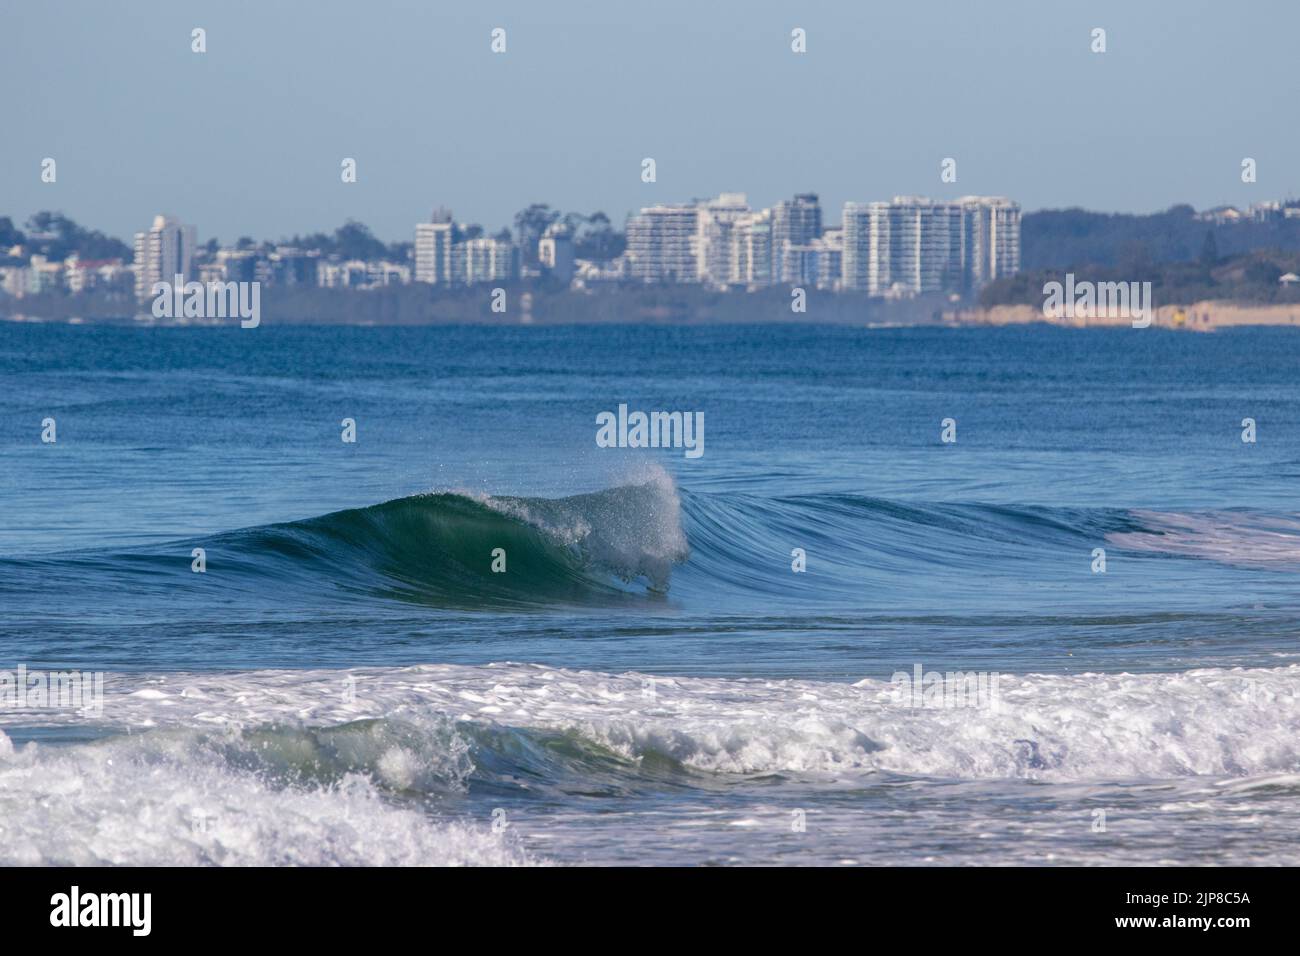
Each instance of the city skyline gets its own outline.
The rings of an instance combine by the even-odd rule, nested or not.
[[[81,2],[11,12],[20,28],[0,34],[0,70],[12,90],[39,75],[47,100],[78,103],[72,120],[20,96],[11,104],[0,162],[10,213],[20,220],[40,209],[70,209],[115,235],[134,232],[141,208],[181,209],[217,236],[308,233],[360,218],[388,241],[407,235],[409,196],[440,196],[496,227],[539,194],[563,208],[603,209],[615,223],[642,206],[739,188],[765,207],[785,196],[784,182],[817,189],[829,209],[876,195],[1016,195],[1026,211],[1065,208],[1149,212],[1187,201],[1200,208],[1294,195],[1300,186],[1300,134],[1288,123],[1250,124],[1233,105],[1246,88],[1259,115],[1286,116],[1286,90],[1273,79],[1270,63],[1287,56],[1293,9],[1264,3],[1253,18],[1227,16],[1208,4],[1190,4],[1185,19],[1111,3],[1055,12],[1016,2],[985,11],[942,2],[868,11],[851,7],[806,12],[773,3],[699,8],[679,3],[628,12],[580,3],[544,12],[511,2],[489,10],[370,5],[362,18],[342,4],[321,3],[305,21],[299,10],[238,5],[179,7],[145,2],[114,11]],[[745,93],[717,106],[718,75],[745,76]],[[1258,161],[1258,182],[1243,184],[1238,171],[1245,156]],[[1232,83],[1200,62],[1234,61]],[[357,182],[340,182],[340,162],[357,160]],[[206,53],[191,52],[191,29],[206,29]],[[1107,29],[1106,53],[1089,50],[1094,28]],[[507,30],[506,52],[490,51],[490,31]],[[807,53],[791,51],[793,28],[807,31]],[[58,161],[58,181],[41,182],[41,162]],[[657,182],[639,178],[644,158],[657,160]],[[870,110],[871,121],[852,122],[846,103]],[[956,159],[957,181],[940,180],[941,163]],[[468,97],[447,97],[438,91],[463,86]]]
[[[246,247],[198,243],[196,227],[169,213],[157,213],[149,230],[135,232],[131,265],[119,259],[86,262],[77,248],[63,262],[15,245],[6,258],[27,264],[0,266],[0,291],[17,298],[52,289],[75,291],[111,285],[129,271],[137,301],[145,301],[160,282],[241,282],[357,288],[417,283],[445,286],[547,278],[578,288],[592,282],[696,284],[721,290],[754,289],[777,285],[895,297],[940,292],[970,294],[997,278],[1015,275],[1020,265],[1020,205],[1004,197],[966,196],[954,202],[911,196],[845,206],[843,220],[849,227],[826,225],[817,193],[799,193],[768,208],[752,209],[744,193],[729,192],[707,199],[645,207],[626,222],[617,251],[602,257],[580,257],[575,224],[558,210],[535,205],[516,216],[516,235],[506,229],[492,238],[454,218],[451,210],[441,206],[414,228],[414,242],[382,247],[380,257],[340,256],[304,242]]]
[[[159,282],[258,283],[280,286],[365,290],[411,284],[454,286],[545,280],[548,288],[582,289],[595,283],[624,285],[689,284],[720,291],[756,291],[777,286],[896,299],[939,293],[970,298],[994,282],[1021,277],[1021,207],[1008,197],[966,196],[954,201],[915,196],[845,204],[839,226],[823,211],[817,193],[798,193],[767,208],[752,208],[745,193],[725,192],[715,197],[643,207],[619,233],[604,215],[585,216],[534,203],[515,216],[515,227],[488,236],[480,225],[459,220],[443,205],[414,227],[414,241],[382,242],[355,220],[329,234],[257,241],[245,236],[233,245],[197,241],[198,228],[164,211],[129,244],[44,211],[21,232],[0,215],[0,294],[15,299],[48,292],[122,291],[124,281],[142,303]],[[1294,247],[1300,202],[1271,199],[1240,209],[1228,205],[1197,211],[1186,204],[1153,217],[1128,217],[1131,226],[1145,219],[1158,224],[1163,258],[1188,261],[1194,252],[1187,244],[1188,230],[1206,229],[1197,235],[1200,265],[1221,263],[1213,233],[1223,226],[1230,251],[1256,256],[1240,294],[1267,298],[1265,272],[1287,285],[1298,269],[1282,250]],[[1062,237],[1110,231],[1110,250],[1142,268],[1133,244],[1154,251],[1103,213],[1047,212],[1036,231],[1038,250]],[[1004,284],[997,296],[1018,295]]]

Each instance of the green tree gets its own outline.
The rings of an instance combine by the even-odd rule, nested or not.
[[[335,232],[335,245],[337,253],[346,259],[371,260],[384,258],[387,250],[384,243],[377,239],[365,225],[355,220],[349,220]]]
[[[523,255],[523,260],[526,265],[537,265],[537,242],[548,227],[561,218],[561,212],[551,209],[548,204],[535,203],[517,213],[514,220],[519,242]]]
[[[1214,230],[1211,229],[1206,232],[1205,239],[1202,246],[1200,256],[1200,263],[1207,269],[1211,268],[1219,263],[1219,254],[1217,244],[1215,237]]]
[[[597,261],[607,261],[618,257],[626,247],[626,237],[624,233],[614,230],[608,217],[600,210],[584,218],[586,224],[580,233],[575,233],[575,257]]]

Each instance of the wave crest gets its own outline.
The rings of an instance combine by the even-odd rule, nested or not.
[[[452,491],[422,494],[293,522],[259,527],[217,536],[210,546],[241,570],[288,580],[326,577],[344,591],[382,594],[449,607],[494,607],[597,602],[668,591],[673,566],[687,559],[687,548],[676,489],[666,475],[661,479],[557,499],[474,495]]]

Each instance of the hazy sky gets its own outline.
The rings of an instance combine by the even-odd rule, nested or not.
[[[57,209],[86,225],[126,238],[164,210],[196,225],[200,239],[277,238],[361,219],[385,240],[407,238],[435,204],[495,231],[530,201],[583,212],[601,209],[617,222],[639,206],[740,190],[760,207],[797,192],[818,191],[832,223],[846,200],[886,199],[895,194],[1005,194],[1031,209],[1077,205],[1104,211],[1153,211],[1179,202],[1239,204],[1300,194],[1300,126],[1296,113],[1296,42],[1300,5],[1296,0],[1061,2],[1057,0],[743,0],[519,0],[512,2],[333,0],[186,2],[182,0],[0,0],[0,213],[21,222],[38,209]],[[939,182],[942,158],[957,158],[958,183]],[[1241,158],[1257,159],[1258,183],[1241,183]],[[339,181],[344,156],[358,160],[358,183]],[[1089,52],[1093,27],[1107,29],[1107,53]],[[641,183],[641,158],[656,158],[658,182]],[[40,182],[41,159],[57,159],[57,183]],[[790,30],[807,30],[807,54],[791,53]],[[207,30],[208,53],[191,53],[190,31]],[[507,30],[507,53],[490,52],[490,31]]]

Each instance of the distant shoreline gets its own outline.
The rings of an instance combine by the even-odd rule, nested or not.
[[[381,320],[308,317],[278,318],[268,310],[264,323],[279,326],[326,327],[384,327],[491,326],[495,327],[623,325],[693,326],[758,325],[827,325],[872,328],[971,328],[1039,324],[1071,328],[1131,328],[1131,319],[1117,317],[1053,318],[1031,305],[1003,305],[991,307],[935,308],[935,304],[911,300],[904,302],[878,303],[860,313],[842,308],[819,310],[811,304],[806,314],[768,308],[718,314],[692,308],[629,308],[618,316],[571,314],[559,311],[546,315],[477,314],[468,310],[416,319]],[[1300,327],[1300,304],[1255,305],[1216,301],[1205,301],[1183,306],[1156,307],[1150,327],[1176,331],[1212,332],[1218,329],[1263,326]],[[101,316],[0,314],[0,321],[17,324],[66,325],[97,325],[140,328],[183,328],[238,327],[238,319],[156,319],[151,316]]]
[[[1300,304],[1280,304],[1254,305],[1210,300],[1187,305],[1168,305],[1155,308],[1150,327],[1182,331],[1210,332],[1220,328],[1258,326],[1300,326]],[[960,309],[945,313],[945,324],[963,326],[982,326],[1042,323],[1074,328],[1119,327],[1131,326],[1132,319],[1118,317],[1054,318],[1044,315],[1042,308],[1028,305],[1005,305],[988,308]]]

